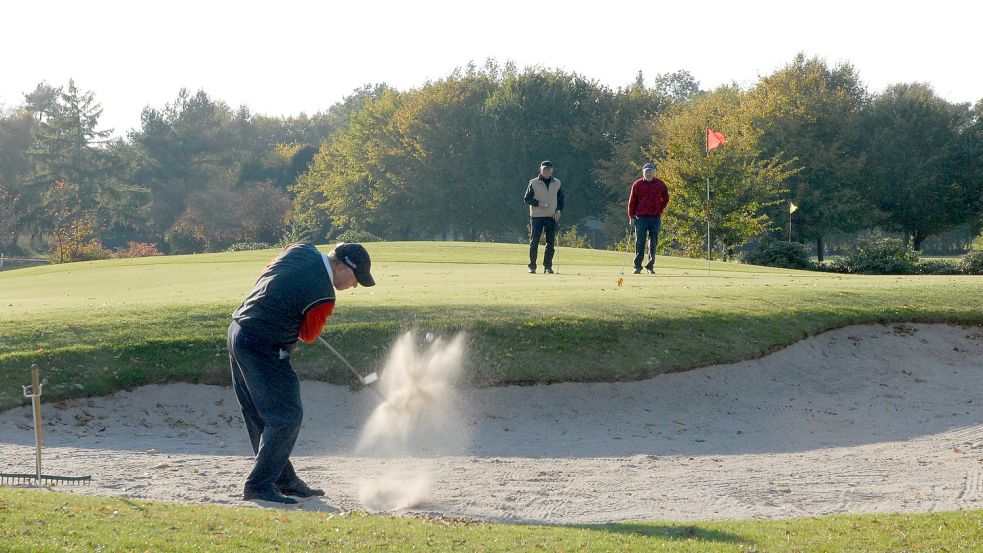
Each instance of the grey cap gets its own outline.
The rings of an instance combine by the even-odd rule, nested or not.
[[[650,163],[645,163],[642,168],[643,172],[645,170],[654,170],[657,168],[656,167],[653,163],[649,162]]]

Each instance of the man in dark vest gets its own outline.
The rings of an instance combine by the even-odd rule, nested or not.
[[[322,490],[311,488],[297,476],[289,459],[301,426],[302,408],[298,377],[290,364],[290,355],[298,339],[310,344],[317,339],[334,307],[336,290],[343,290],[360,285],[372,287],[375,283],[370,273],[370,258],[364,247],[358,244],[339,244],[328,254],[322,254],[313,244],[289,244],[261,273],[251,293],[233,313],[233,321],[229,327],[228,340],[233,387],[239,403],[255,456],[254,466],[245,482],[243,496],[244,500],[261,500],[289,504],[298,503],[292,496],[307,497],[325,494]]]
[[[628,207],[628,216],[635,226],[636,230],[636,236],[634,266],[634,274],[640,274],[645,251],[646,234],[649,238],[649,261],[645,268],[649,274],[654,274],[654,269],[656,250],[661,224],[661,216],[669,201],[669,192],[665,182],[656,177],[656,166],[652,163],[646,163],[642,169],[642,177],[632,184]]]
[[[564,196],[559,179],[552,176],[554,168],[551,161],[543,161],[540,166],[540,174],[529,182],[524,198],[525,203],[529,206],[530,223],[529,266],[529,273],[535,273],[537,266],[538,247],[541,236],[545,230],[546,240],[543,262],[545,274],[553,274],[552,263],[554,254],[557,229],[557,224],[564,206]]]

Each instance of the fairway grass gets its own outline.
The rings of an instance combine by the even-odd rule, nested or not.
[[[330,342],[365,371],[378,368],[393,339],[406,328],[448,334],[463,330],[469,335],[468,373],[473,385],[635,379],[678,370],[757,357],[819,332],[851,324],[917,322],[983,325],[983,278],[971,276],[854,276],[775,269],[714,261],[709,277],[705,260],[659,257],[656,276],[626,274],[618,286],[624,255],[616,252],[558,248],[557,275],[525,274],[527,247],[520,245],[449,242],[392,242],[367,244],[378,286],[339,293],[338,306],[325,331]],[[30,365],[38,362],[47,381],[45,401],[103,394],[144,384],[174,381],[228,384],[225,334],[231,312],[249,291],[259,272],[278,250],[99,261],[29,268],[0,273],[0,410],[24,403],[19,386],[28,382]],[[301,377],[351,384],[348,373],[321,348],[300,345],[293,359]]]
[[[983,510],[910,515],[894,514],[847,515],[779,520],[736,520],[689,523],[636,522],[579,526],[553,526],[509,524],[421,518],[372,516],[359,513],[324,513],[283,510],[184,505],[113,498],[90,497],[36,490],[0,488],[0,541],[5,552],[31,553],[62,551],[143,551],[166,552],[203,551],[223,552],[312,551],[465,551],[502,552],[527,551],[631,551],[706,552],[759,551],[833,552],[840,551],[888,552],[976,552],[983,541]]]

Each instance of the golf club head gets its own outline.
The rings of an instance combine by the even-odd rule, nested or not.
[[[376,372],[373,372],[366,375],[362,378],[363,385],[368,385],[378,381],[378,377]]]

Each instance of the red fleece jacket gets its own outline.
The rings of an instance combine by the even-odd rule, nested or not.
[[[660,179],[654,178],[651,182],[639,179],[633,183],[628,204],[628,217],[660,217],[669,202],[669,194],[667,185]]]
[[[321,333],[328,319],[333,311],[335,303],[330,301],[318,305],[310,309],[307,313],[303,322],[298,336],[300,340],[308,344],[313,343]]]

